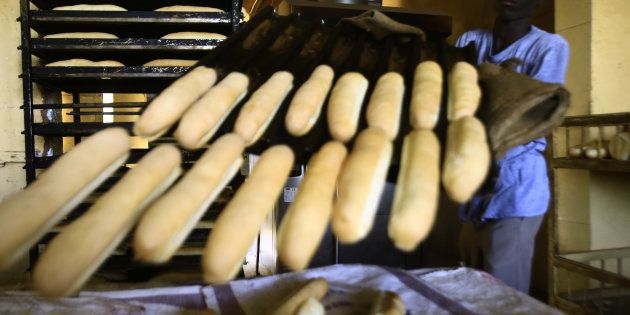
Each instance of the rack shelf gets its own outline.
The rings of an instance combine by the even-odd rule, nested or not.
[[[188,67],[154,67],[133,66],[129,67],[32,67],[32,81],[48,88],[69,92],[82,93],[157,93],[163,89],[188,70]]]
[[[173,39],[153,39],[135,38],[113,39],[44,39],[38,38],[32,40],[31,50],[33,55],[50,62],[68,59],[79,58],[93,60],[116,60],[128,66],[141,65],[154,59],[156,55],[161,59],[184,59],[199,60],[211,50],[217,47],[222,40]]]
[[[630,172],[630,162],[621,161],[609,159],[595,159],[573,158],[553,158],[552,163],[553,167],[558,168],[580,169],[596,171],[619,172]]]
[[[30,20],[31,28],[42,35],[58,33],[73,32],[80,30],[84,32],[102,32],[111,33],[121,38],[159,38],[165,34],[184,31],[215,32],[225,34],[231,33],[242,21],[241,17],[234,17],[231,13],[223,12],[163,12],[139,11],[31,11]]]
[[[583,127],[592,126],[619,125],[630,124],[630,113],[614,113],[610,114],[600,114],[592,115],[574,116],[566,117],[562,123],[562,127]]]

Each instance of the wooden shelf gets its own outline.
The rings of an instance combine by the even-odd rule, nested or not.
[[[567,158],[552,158],[552,164],[554,168],[582,169],[587,170],[597,171],[618,172],[630,172],[630,162],[627,162],[609,159],[597,159]]]
[[[630,125],[630,113],[624,113],[598,114],[594,115],[574,116],[565,117],[561,127],[576,127],[581,126],[588,127],[607,126],[622,125],[626,124]]]

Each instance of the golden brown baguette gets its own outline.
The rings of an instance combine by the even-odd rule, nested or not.
[[[167,262],[182,244],[209,206],[221,192],[237,172],[243,161],[242,154],[245,147],[244,141],[238,136],[234,134],[227,134],[218,139],[210,147],[176,185],[150,206],[142,217],[135,232],[134,239],[134,253],[137,260],[154,264]]]
[[[202,263],[204,281],[211,283],[224,283],[232,279],[238,272],[248,249],[256,238],[263,222],[274,206],[292,167],[294,159],[294,154],[288,146],[278,145],[269,148],[261,155],[248,179],[239,189],[219,216],[209,237],[204,253]]]
[[[271,315],[294,315],[301,305],[310,298],[318,300],[322,299],[326,294],[328,290],[328,282],[323,278],[315,278],[309,280],[302,286],[294,292],[279,306],[269,313]]]
[[[392,145],[385,132],[378,128],[369,128],[364,130],[358,135],[351,152],[346,160],[339,176],[338,187],[338,197],[334,204],[333,211],[332,228],[341,243],[356,243],[365,237],[371,229],[380,198],[383,190],[392,153]]]
[[[418,129],[433,129],[436,125],[439,118],[440,108],[442,95],[443,75],[442,70],[439,64],[433,61],[424,61],[417,66],[415,70],[413,86],[411,97],[410,114],[410,122],[412,127]]]
[[[379,291],[377,296],[373,303],[371,308],[370,315],[404,315],[406,311],[404,304],[402,300],[399,295],[393,292],[389,291]]]
[[[448,87],[447,116],[449,123],[465,116],[473,116],[478,108],[481,97],[481,91],[478,82],[478,74],[476,68],[471,64],[464,62],[457,62],[454,66],[449,75]]]
[[[359,117],[361,111],[361,107],[369,84],[368,80],[361,74],[357,72],[347,72],[338,79],[333,88],[328,103],[327,116],[329,132],[334,139],[343,142],[347,142],[353,137],[357,130]]]
[[[143,158],[112,188],[94,203],[87,212],[62,230],[60,234],[54,238],[36,264],[33,274],[34,288],[40,293],[49,297],[60,297],[75,294],[109,255],[120,243],[130,230],[145,207],[153,200],[161,194],[174,182],[181,172],[181,159],[179,149],[170,145],[162,145],[152,150]]]
[[[124,163],[128,156],[130,148],[130,138],[125,130],[121,128],[110,128],[99,132],[85,139],[61,157],[32,183],[28,187],[5,200],[0,206],[0,230],[3,234],[0,238],[0,270],[6,269],[19,258],[27,252],[30,247]]]
[[[369,127],[373,127],[380,128],[386,132],[390,140],[394,140],[397,136],[400,125],[400,117],[404,91],[405,90],[404,79],[399,73],[393,72],[388,72],[380,77],[377,82],[368,103],[366,114],[367,123]]]
[[[136,122],[134,126],[134,133],[139,136],[143,137],[150,141],[159,137],[178,121],[187,108],[214,84],[216,80],[216,73],[214,69],[199,66],[186,73],[163,91],[150,103]]]
[[[302,136],[309,132],[319,117],[325,100],[331,87],[334,76],[334,71],[329,65],[319,65],[313,72],[307,81],[303,83],[301,87],[297,90],[290,103],[285,120],[285,126],[290,134],[296,136]]]
[[[310,160],[303,180],[300,185],[294,202],[290,205],[278,231],[278,252],[283,263],[293,270],[301,270],[307,267],[316,251],[327,228],[332,210],[334,196],[336,191],[336,181],[343,162],[347,154],[345,146],[339,142],[332,141],[325,144]]]
[[[209,90],[185,112],[175,132],[175,136],[179,143],[185,148],[190,150],[199,148],[205,144],[214,135],[225,119],[242,99],[246,95],[249,82],[248,77],[242,73],[232,72]]]
[[[272,75],[269,79],[254,92],[242,107],[234,125],[234,132],[238,134],[250,145],[256,142],[261,135],[262,135],[280,107],[286,96],[292,88],[293,75],[285,71],[278,71]]]
[[[413,251],[417,246],[429,233],[433,224],[437,210],[440,173],[439,167],[440,161],[440,144],[438,139],[432,131],[424,129],[419,129],[411,132],[405,137],[396,189],[388,226],[388,233],[397,248],[404,251]]]
[[[467,202],[482,184],[486,178],[489,169],[490,161],[490,150],[484,126],[478,119],[473,116],[466,116],[450,123],[447,132],[447,141],[445,153],[445,157],[442,172],[442,182],[448,196],[454,201],[461,203]]]

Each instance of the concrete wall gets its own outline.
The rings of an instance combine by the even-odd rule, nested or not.
[[[18,76],[21,72],[21,53],[17,48],[20,44],[20,23],[15,21],[19,14],[19,1],[0,1],[0,72],[2,76],[2,84],[0,84],[0,201],[25,186],[24,157],[24,138],[20,133],[23,129],[23,113],[20,107],[23,101],[22,94],[22,83]],[[23,260],[18,266],[6,272],[0,273],[0,283],[19,280],[26,276],[27,261]]]

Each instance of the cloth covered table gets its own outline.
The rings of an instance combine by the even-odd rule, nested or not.
[[[307,278],[325,277],[330,285],[328,294],[322,301],[327,314],[367,314],[378,290],[394,291],[402,298],[409,314],[562,314],[555,309],[506,286],[488,274],[468,268],[444,269],[422,269],[410,271],[369,265],[335,265],[297,273],[289,273],[253,279],[237,280],[225,285],[208,286],[198,285],[135,290],[95,292],[82,291],[78,297],[51,300],[39,297],[31,292],[5,292],[0,295],[0,313],[19,313],[42,314],[46,313],[73,314],[191,314],[216,313],[233,315],[244,314],[262,314],[278,305],[283,300]]]

